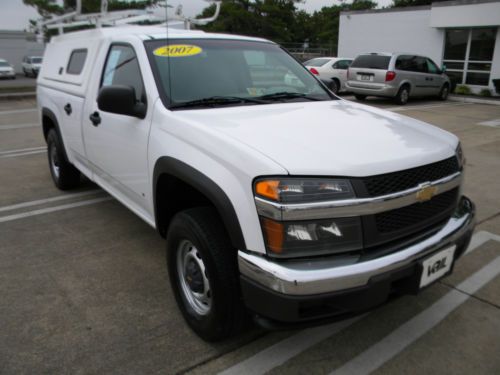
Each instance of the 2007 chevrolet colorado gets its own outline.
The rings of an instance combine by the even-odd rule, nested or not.
[[[264,326],[316,323],[365,311],[386,301],[394,292],[414,293],[449,273],[469,243],[474,226],[474,205],[461,192],[464,158],[457,137],[425,123],[389,112],[343,100],[332,94],[280,46],[264,39],[160,28],[139,26],[96,29],[56,36],[47,47],[37,86],[37,96],[52,178],[60,190],[78,186],[81,173],[99,185],[166,237],[168,272],[175,296],[187,323],[206,340],[222,339],[235,332],[249,312]]]

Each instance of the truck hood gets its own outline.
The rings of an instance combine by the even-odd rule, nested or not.
[[[406,169],[442,160],[454,155],[458,140],[456,136],[428,124],[391,112],[343,100],[291,103],[180,111],[175,113],[185,120],[213,128],[248,146],[265,155],[294,175],[351,176],[356,177],[380,174]]]

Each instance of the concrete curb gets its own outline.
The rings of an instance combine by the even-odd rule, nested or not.
[[[473,103],[479,104],[500,105],[500,100],[487,99],[479,98],[466,97],[454,95],[449,95],[448,100],[456,102]]]

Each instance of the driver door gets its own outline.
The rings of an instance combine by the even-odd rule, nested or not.
[[[94,91],[96,96],[92,99],[87,100],[83,118],[83,128],[87,158],[94,173],[94,178],[102,185],[142,210],[148,210],[146,201],[149,196],[147,154],[148,136],[151,123],[151,109],[144,119],[131,116],[111,113],[100,110],[97,103],[97,96],[101,87],[113,85],[122,85],[134,87],[136,100],[147,105],[146,92],[137,55],[132,45],[123,43],[113,43],[109,48],[101,75],[98,89]]]

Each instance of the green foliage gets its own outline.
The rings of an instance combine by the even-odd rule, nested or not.
[[[487,97],[491,97],[492,95],[491,91],[488,89],[481,89],[481,91],[479,93],[480,96]]]
[[[370,9],[375,8],[377,4],[370,0],[355,0],[351,3],[343,3],[326,7],[311,14],[297,9],[296,5],[303,1],[299,0],[223,0],[219,18],[214,22],[202,27],[204,31],[233,33],[238,34],[262,37],[281,43],[302,43],[307,40],[310,45],[316,45],[329,46],[331,50],[336,51],[338,38],[339,16],[341,11]],[[199,17],[204,18],[212,15],[214,11],[214,4],[203,10]]]
[[[131,1],[121,0],[108,0],[108,11],[122,10],[135,9],[143,9],[148,6],[158,2],[160,0],[135,0]],[[100,12],[101,6],[101,0],[82,0],[82,13],[91,13]],[[67,9],[72,9],[76,8],[76,0],[64,0],[64,7]]]
[[[454,92],[455,94],[464,95],[470,95],[471,93],[471,89],[466,85],[457,85]]]
[[[392,6],[390,7],[402,7],[413,6],[430,5],[435,2],[446,1],[448,0],[393,0]]]
[[[47,17],[52,14],[60,14],[64,13],[64,8],[57,4],[57,0],[23,0],[24,4],[30,6],[34,7],[42,17]]]

